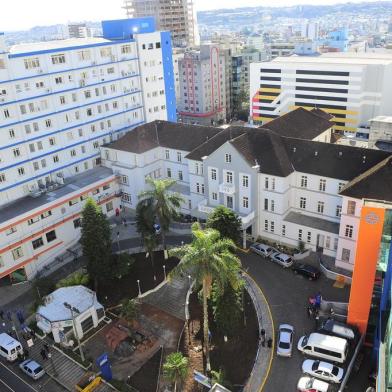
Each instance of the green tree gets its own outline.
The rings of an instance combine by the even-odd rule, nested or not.
[[[172,221],[178,214],[183,198],[177,193],[170,192],[170,188],[177,182],[175,180],[163,179],[153,179],[148,177],[146,181],[150,188],[149,190],[143,191],[139,195],[139,200],[143,202],[147,208],[151,208],[152,210],[153,216],[157,218],[157,223],[161,226],[162,243],[165,250],[166,248],[166,232],[169,230],[169,226]]]
[[[227,284],[223,293],[222,293],[213,285],[211,301],[214,319],[217,327],[224,335],[232,337],[237,335],[237,332],[241,325],[243,307],[242,304],[242,299],[243,281],[235,288]]]
[[[212,370],[211,373],[212,385],[214,385],[216,383],[221,385],[229,389],[230,389],[232,388],[232,384],[226,379],[226,373],[223,368],[219,368],[221,369],[218,371]]]
[[[209,229],[210,228],[217,230],[220,234],[222,238],[228,238],[237,244],[240,240],[241,234],[241,229],[242,225],[241,220],[235,212],[228,208],[224,206],[217,206],[214,210],[208,217],[206,225]]]
[[[177,389],[177,385],[181,386],[182,383],[185,379],[187,375],[189,363],[188,365],[188,359],[180,352],[175,352],[168,355],[164,364],[163,365],[163,373],[165,378],[174,385],[174,391],[178,390]]]
[[[207,302],[210,296],[212,284],[214,282],[218,291],[223,293],[226,285],[229,284],[236,289],[240,283],[238,272],[240,265],[240,260],[231,252],[236,247],[232,240],[225,238],[221,238],[220,234],[217,230],[211,229],[202,230],[198,223],[193,223],[192,228],[193,239],[192,243],[173,249],[169,252],[172,256],[180,258],[181,262],[176,268],[172,270],[169,276],[183,275],[191,272],[198,285],[202,286],[203,312],[203,332],[204,348],[206,359],[207,371],[211,371],[209,351],[209,335],[208,308]]]
[[[60,280],[56,285],[56,288],[66,287],[80,285],[87,286],[89,282],[89,275],[86,273],[77,271],[65,278]]]
[[[121,278],[129,273],[131,269],[135,262],[134,258],[132,258],[129,254],[125,253],[122,253],[118,254],[113,254],[111,257],[111,273],[109,277],[108,275],[108,279],[121,279]]]
[[[155,222],[154,221],[154,212],[152,208],[150,208],[148,199],[138,201],[136,209],[136,228],[138,232],[141,236],[145,247],[150,256],[152,266],[155,277],[154,255],[154,251],[157,245],[157,235],[153,226]]]
[[[139,312],[139,303],[134,299],[125,299],[121,301],[121,307],[120,314],[126,321],[130,322],[134,320],[137,316]]]
[[[82,218],[81,241],[83,254],[87,259],[87,270],[89,275],[94,283],[94,288],[97,293],[99,282],[100,280],[105,279],[111,276],[112,270],[111,262],[112,260],[112,246],[111,231],[109,223],[106,217],[103,213],[101,209],[92,198],[88,198],[82,210]]]

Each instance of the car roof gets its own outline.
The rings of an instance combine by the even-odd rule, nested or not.
[[[268,249],[266,248],[272,248],[271,246],[261,243],[256,243],[252,245],[259,247],[260,248]]]
[[[42,366],[35,361],[31,359],[29,359],[23,362],[22,363],[23,366],[26,366],[32,370],[34,370],[39,367],[41,367]]]
[[[283,331],[285,332],[282,332],[281,330],[280,335],[280,339],[278,339],[282,342],[286,343],[290,343],[291,339],[291,333]]]
[[[317,361],[319,362],[318,365],[318,369],[323,370],[331,371],[332,370],[334,365],[333,365],[330,363],[322,361]]]
[[[319,272],[319,269],[318,268],[313,266],[309,264],[299,264],[297,267],[297,268],[305,270],[312,272]]]
[[[284,253],[280,253],[277,255],[275,255],[280,257],[284,260],[286,260],[293,257]]]

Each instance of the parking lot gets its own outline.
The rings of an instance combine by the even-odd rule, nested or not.
[[[302,335],[312,333],[315,328],[315,320],[308,317],[307,310],[307,302],[309,297],[320,291],[324,298],[331,301],[348,302],[349,294],[349,287],[339,288],[333,287],[334,281],[328,279],[322,275],[318,281],[310,281],[300,275],[296,275],[289,269],[284,269],[277,264],[256,254],[250,253],[241,256],[243,265],[258,284],[264,293],[270,305],[276,331],[279,325],[285,323],[291,324],[295,329],[293,356],[289,358],[274,357],[268,379],[263,390],[265,392],[283,392],[296,390],[297,383],[302,374],[301,369],[302,363],[305,358],[296,348],[298,340]],[[359,376],[354,376],[348,387],[348,392],[360,392],[365,390],[364,383],[367,377],[367,372],[360,372]],[[315,255],[304,261],[315,264]]]

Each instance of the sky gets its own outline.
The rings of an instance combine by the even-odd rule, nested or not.
[[[2,3],[7,2],[6,6],[3,5],[0,15],[0,31],[23,30],[39,25],[51,25],[60,23],[65,24],[68,22],[88,20],[91,21],[99,21],[103,19],[114,19],[123,18],[125,14],[122,8],[123,0],[1,0]],[[193,0],[196,10],[202,10],[222,8],[234,8],[239,6],[280,6],[304,4],[332,4],[346,2],[345,0],[275,0],[271,1],[261,0],[243,0],[240,2],[237,0]],[[362,0],[349,0],[352,2],[359,2]]]

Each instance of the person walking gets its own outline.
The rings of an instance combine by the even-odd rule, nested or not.
[[[273,342],[272,338],[269,338],[267,342],[267,344],[268,348],[272,348],[272,342]]]
[[[0,316],[3,321],[4,319],[4,312],[1,308],[0,312]]]
[[[40,354],[43,360],[47,360],[48,358],[46,351],[43,347],[40,352]]]
[[[8,310],[6,313],[6,314],[8,321],[12,321],[12,316],[10,311]]]
[[[265,347],[266,338],[265,335],[265,329],[261,329],[260,334],[260,336],[262,347]]]

